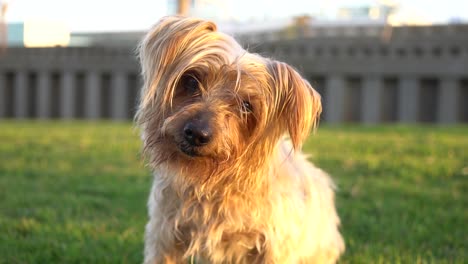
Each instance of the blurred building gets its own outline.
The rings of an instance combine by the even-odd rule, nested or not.
[[[8,46],[19,47],[24,47],[24,23],[12,23],[7,25],[7,44]]]
[[[291,18],[255,21],[218,20],[220,30],[233,35],[251,52],[285,61],[296,67],[321,95],[324,111],[322,115],[323,121],[332,123],[353,122],[371,123],[395,122],[468,123],[468,25],[459,22],[447,25],[426,25],[413,14],[405,15],[392,0],[381,0],[377,5],[343,8],[337,11],[337,18],[333,20],[307,15]],[[30,26],[26,23],[9,25],[9,50],[0,59],[0,118],[124,119],[132,118],[141,83],[135,48],[145,32],[91,33],[68,33],[62,26],[38,24]],[[188,0],[191,14],[216,20],[223,12],[222,0]],[[169,13],[175,13],[177,0],[168,0]],[[51,32],[43,30],[49,27]]]
[[[92,32],[88,33],[86,32],[72,33],[70,37],[70,41],[69,46],[72,47],[136,47],[138,43],[144,35],[144,31],[132,31],[130,32]]]
[[[244,32],[236,34],[237,39],[252,52],[279,59],[294,65],[321,94],[324,108],[323,121],[332,123],[353,122],[373,123],[392,122],[406,122],[455,123],[468,122],[468,30],[468,25],[461,24],[430,26],[415,26],[391,27],[386,25],[320,26],[310,24],[309,18],[303,18],[287,27],[275,30]],[[142,33],[119,35],[120,40],[113,39],[115,35],[97,35],[91,38],[85,33],[86,47],[51,48],[10,48],[5,56],[0,58],[0,118],[41,118],[130,119],[134,112],[136,99],[140,85],[139,69],[135,54],[135,46]]]
[[[37,20],[31,20],[24,22],[7,24],[7,43],[9,47],[43,47],[68,46],[70,39],[70,32],[65,24],[57,22]]]
[[[196,17],[202,17],[206,19],[211,19],[217,21],[229,20],[230,17],[226,1],[222,0],[167,0],[167,6],[168,10],[167,15],[176,15],[179,11],[179,7],[182,3],[180,2],[185,2],[185,4],[188,4],[188,15]]]
[[[447,123],[468,122],[468,46],[468,25],[407,26],[399,27],[392,27],[385,25],[317,27],[298,25],[287,30],[238,35],[238,39],[250,47],[252,51],[283,60],[297,67],[321,94],[324,108],[323,120],[331,123],[352,122],[376,123],[387,122],[416,122]]]

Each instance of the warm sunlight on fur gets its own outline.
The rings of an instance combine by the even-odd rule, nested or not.
[[[321,109],[320,96],[293,68],[284,63],[248,53],[231,37],[217,31],[214,23],[194,18],[166,17],[153,27],[141,43],[139,54],[144,82],[136,120],[141,130],[144,150],[154,174],[154,182],[148,202],[150,219],[146,227],[145,242],[145,263],[185,263],[192,258],[207,263],[335,263],[344,249],[344,243],[338,229],[339,221],[334,204],[333,183],[325,172],[315,167],[300,153],[301,145],[317,122]]]

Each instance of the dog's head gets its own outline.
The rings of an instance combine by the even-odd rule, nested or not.
[[[141,43],[139,53],[144,83],[136,120],[141,127],[145,150],[154,166],[166,164],[191,171],[195,165],[199,169],[213,170],[222,164],[243,166],[249,163],[258,166],[270,156],[280,138],[285,134],[289,135],[295,149],[299,149],[309,132],[316,123],[321,110],[320,96],[293,68],[284,63],[249,53],[240,47],[233,38],[217,31],[214,23],[198,19],[176,17],[166,17],[153,27]]]

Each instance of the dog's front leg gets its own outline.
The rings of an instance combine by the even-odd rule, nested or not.
[[[183,255],[181,255],[181,250],[177,250],[175,239],[172,235],[168,236],[169,232],[161,232],[166,230],[162,229],[160,224],[154,219],[152,219],[146,224],[145,237],[144,264],[174,264],[183,263]]]
[[[184,263],[183,260],[174,254],[166,254],[168,255],[158,256],[154,257],[156,258],[152,258],[146,259],[146,256],[144,264],[177,264]]]

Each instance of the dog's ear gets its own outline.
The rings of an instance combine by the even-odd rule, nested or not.
[[[176,16],[169,16],[161,19],[149,32],[144,38],[140,44],[138,51],[138,55],[141,66],[144,85],[142,92],[143,95],[142,102],[144,104],[153,99],[158,92],[163,92],[156,89],[160,83],[165,81],[164,76],[171,77],[178,73],[178,65],[174,62],[190,61],[192,58],[190,53],[196,53],[200,47],[194,47],[202,38],[206,37],[208,33],[216,31],[216,25],[211,22],[199,19]]]
[[[274,105],[283,124],[288,131],[290,137],[295,150],[299,150],[302,144],[309,134],[311,128],[315,128],[317,124],[322,109],[320,96],[311,86],[308,82],[301,77],[297,71],[285,63],[274,61],[269,61],[268,65],[268,69],[271,75],[273,93],[275,96],[274,101]]]

